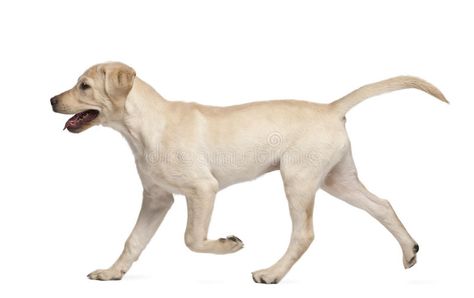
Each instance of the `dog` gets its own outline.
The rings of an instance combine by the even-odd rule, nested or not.
[[[225,107],[208,106],[195,103],[167,101],[149,85],[137,77],[133,68],[118,62],[94,65],[80,76],[75,87],[49,99],[54,112],[73,115],[66,123],[64,128],[73,133],[79,133],[95,125],[103,125],[113,128],[122,134],[132,149],[143,188],[143,201],[137,222],[126,242],[122,254],[109,269],[92,271],[87,277],[94,280],[120,280],[137,259],[156,231],[173,203],[173,194],[180,194],[186,197],[188,216],[184,242],[191,251],[203,253],[226,254],[236,252],[244,247],[239,237],[233,236],[212,240],[207,237],[214,201],[218,191],[233,184],[251,180],[271,171],[280,170],[292,220],[292,233],[288,249],[273,266],[251,273],[255,283],[274,284],[280,282],[310,245],[314,237],[312,218],[315,195],[319,188],[340,199],[369,213],[390,231],[400,244],[403,255],[403,264],[406,270],[415,264],[419,246],[406,230],[388,201],[377,197],[366,189],[359,180],[345,126],[346,114],[351,108],[370,97],[405,88],[417,88],[448,104],[443,94],[433,85],[416,77],[401,76],[366,85],[329,104],[319,104],[305,101],[283,100],[255,102]]]

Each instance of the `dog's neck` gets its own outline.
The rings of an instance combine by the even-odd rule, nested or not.
[[[148,84],[138,78],[135,78],[134,84],[126,100],[122,120],[112,122],[107,125],[121,133],[125,138],[129,144],[136,158],[140,158],[148,154],[156,152],[161,136],[161,132],[165,123],[162,121],[157,121],[163,114],[167,104],[166,100]]]

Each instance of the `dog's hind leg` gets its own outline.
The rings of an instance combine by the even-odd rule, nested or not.
[[[136,224],[134,228],[126,242],[122,253],[118,259],[109,269],[97,270],[89,274],[88,277],[95,280],[117,280],[121,279],[131,266],[138,258],[141,253],[155,233],[174,201],[172,194],[161,191],[155,191],[151,194],[144,191],[143,194],[143,200],[141,210]]]
[[[209,226],[214,204],[215,197],[217,190],[217,182],[211,179],[208,181],[200,181],[199,185],[193,188],[186,193],[186,197],[188,210],[188,219],[185,234],[185,242],[188,248],[195,252],[221,254],[226,254],[235,252],[243,248],[243,243],[237,236],[230,236],[216,240],[211,240],[207,239]]]
[[[388,229],[398,241],[403,251],[403,261],[404,267],[408,269],[416,263],[416,254],[419,249],[418,245],[409,234],[401,222],[388,201],[379,198],[367,190],[358,179],[357,173],[350,150],[347,155],[332,169],[326,177],[321,187],[326,191],[332,195],[350,204],[367,212],[376,219]]]
[[[285,254],[281,257],[279,261],[269,268],[253,272],[252,276],[255,282],[268,284],[273,283],[278,283],[287,273],[308,248],[314,239],[313,224],[313,211],[315,195],[316,191],[319,186],[324,169],[319,166],[315,166],[312,164],[305,164],[290,162],[285,162],[283,159],[280,164],[280,169],[289,206],[289,209],[292,222],[292,232],[289,246]]]

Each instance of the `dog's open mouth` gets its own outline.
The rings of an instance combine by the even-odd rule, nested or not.
[[[73,132],[79,130],[87,124],[91,122],[93,120],[99,115],[99,111],[90,109],[92,110],[87,110],[76,114],[68,120],[65,124],[64,129],[68,129],[68,131]]]

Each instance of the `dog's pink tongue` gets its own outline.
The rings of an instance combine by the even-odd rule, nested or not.
[[[77,126],[78,122],[78,114],[75,115],[68,120],[67,121],[64,126],[63,130],[68,129],[72,127],[72,128],[76,126]]]
[[[65,124],[64,129],[68,129],[70,131],[79,129],[87,123],[88,123],[93,120],[98,116],[99,112],[100,111],[94,110],[88,110],[76,114],[69,119]]]

